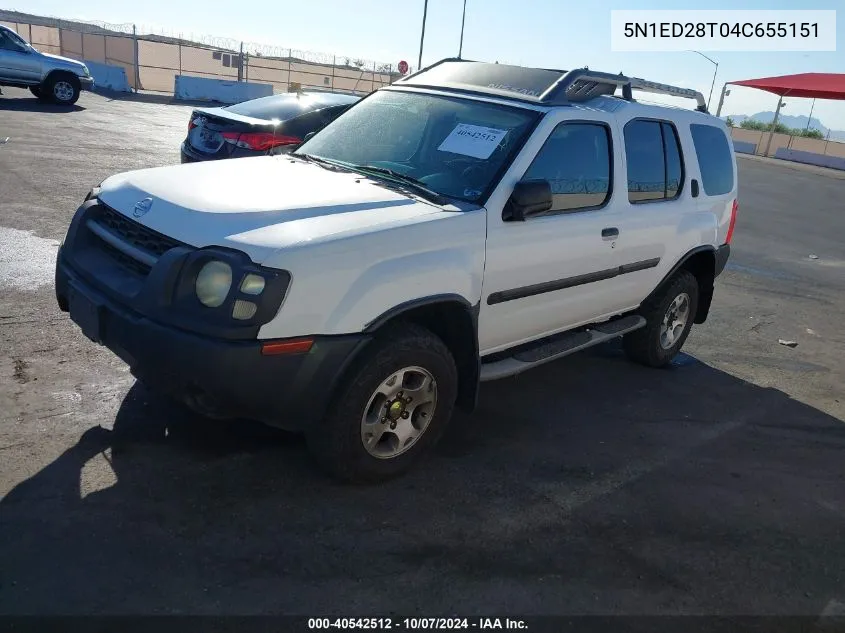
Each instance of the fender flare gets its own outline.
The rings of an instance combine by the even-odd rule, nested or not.
[[[421,307],[441,303],[459,303],[469,310],[473,308],[472,304],[465,298],[459,294],[451,293],[446,293],[417,298],[404,302],[389,309],[369,322],[364,328],[364,332],[368,333],[372,333],[389,321],[402,314]],[[476,333],[477,331],[477,314],[476,316]]]
[[[700,324],[705,322],[707,317],[712,300],[713,294],[713,281],[717,275],[716,264],[717,248],[711,245],[702,245],[692,249],[682,256],[656,286],[643,303],[655,296],[674,275],[693,257],[702,253],[710,253],[713,257],[714,264],[713,277],[709,286],[702,286],[701,281],[699,282],[700,290],[698,309],[694,319],[694,323]]]
[[[404,302],[386,311],[368,323],[364,329],[364,333],[373,334],[387,322],[417,309],[438,304],[459,304],[466,311],[471,323],[472,335],[469,342],[471,347],[462,354],[457,354],[456,361],[458,365],[459,379],[458,397],[456,403],[464,412],[470,413],[476,408],[480,383],[480,374],[481,362],[479,350],[478,331],[478,323],[480,308],[480,303],[473,304],[463,296],[453,293],[446,293],[422,297]]]

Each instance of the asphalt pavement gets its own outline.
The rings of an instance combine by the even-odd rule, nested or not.
[[[511,379],[484,384],[477,413],[457,416],[436,453],[406,477],[384,485],[357,487],[333,483],[314,468],[300,438],[247,422],[214,422],[197,417],[135,383],[121,360],[87,340],[56,305],[51,279],[55,250],[75,209],[92,186],[118,171],[176,163],[190,108],[85,94],[71,111],[38,103],[22,90],[4,89],[0,113],[0,180],[0,614],[406,614],[845,614],[845,258],[845,180],[819,171],[740,157],[740,208],[730,265],[718,282],[710,319],[693,329],[683,354],[669,370],[652,370],[629,364],[615,344],[581,353]]]

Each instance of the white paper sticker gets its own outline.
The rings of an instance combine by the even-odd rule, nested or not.
[[[437,150],[470,156],[481,159],[487,159],[492,153],[507,133],[507,130],[503,130],[467,124],[458,124],[440,145]]]

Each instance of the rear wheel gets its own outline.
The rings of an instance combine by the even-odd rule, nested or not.
[[[644,303],[640,312],[647,322],[645,327],[625,335],[623,339],[624,350],[630,359],[646,366],[661,367],[668,365],[679,352],[690,332],[697,309],[699,296],[698,280],[689,271],[683,270],[678,272],[664,290]]]
[[[76,76],[69,73],[52,73],[46,80],[43,87],[38,90],[49,96],[52,101],[60,105],[71,105],[75,104],[79,97],[81,89],[81,84]]]
[[[321,466],[335,477],[352,482],[370,482],[392,478],[409,470],[441,437],[452,414],[457,393],[458,375],[452,354],[440,339],[425,328],[411,324],[388,326],[365,350],[338,391],[334,394],[325,419],[308,430],[306,435],[310,449]]]

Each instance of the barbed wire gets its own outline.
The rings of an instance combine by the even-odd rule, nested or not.
[[[579,179],[549,179],[551,187],[553,193],[558,194],[597,193],[606,193],[609,188],[609,179]]]
[[[218,36],[179,32],[158,27],[150,27],[146,25],[138,25],[137,30],[138,36],[142,38],[146,36],[163,37],[178,40],[185,45],[193,44],[226,51],[239,52],[242,44],[244,53],[251,56],[298,60],[306,62],[327,65],[339,65],[370,70],[377,68],[389,68],[391,65],[382,61],[372,60],[354,56],[297,49],[280,45],[238,40],[233,38]]]
[[[87,33],[132,35],[134,31],[140,39],[152,41],[174,40],[168,43],[211,48],[228,52],[239,52],[242,44],[245,54],[257,57],[266,57],[297,60],[317,64],[347,66],[353,69],[357,69],[381,72],[391,72],[396,64],[352,55],[295,49],[274,44],[242,41],[234,38],[202,34],[187,33],[153,25],[126,23],[119,24],[95,20],[69,20],[52,16],[41,16],[9,10],[0,10],[0,18],[12,22],[57,27],[65,30]]]
[[[133,25],[129,23],[118,24],[92,20],[74,20],[68,24],[81,23],[93,27],[93,31],[102,30],[130,34],[132,33]],[[67,23],[64,19],[59,21]],[[63,26],[60,28],[65,28],[71,30],[67,27]]]

